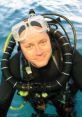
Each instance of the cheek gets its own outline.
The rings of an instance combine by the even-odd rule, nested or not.
[[[47,50],[48,52],[52,51],[52,48],[50,43],[48,43],[47,46]]]
[[[26,60],[29,60],[33,58],[34,54],[33,52],[29,51],[25,48],[24,48],[22,49],[21,49],[24,56],[25,56]]]

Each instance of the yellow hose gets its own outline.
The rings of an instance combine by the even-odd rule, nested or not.
[[[12,32],[10,32],[7,38],[3,48],[3,52],[5,52],[7,47],[12,35]]]

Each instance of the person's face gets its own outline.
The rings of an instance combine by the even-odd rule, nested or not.
[[[46,66],[51,56],[52,52],[52,50],[50,40],[48,34],[45,32],[39,32],[35,31],[31,33],[30,30],[27,30],[27,34],[28,33],[24,40],[21,42],[20,41],[20,45],[22,52],[24,55],[26,59],[27,60],[33,65],[38,68],[40,68]],[[24,33],[24,31],[23,31],[20,36],[22,36]]]

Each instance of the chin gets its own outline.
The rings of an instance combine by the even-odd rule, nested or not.
[[[47,56],[49,57],[45,57],[44,59],[40,60],[36,60],[31,62],[33,66],[37,67],[38,68],[45,67],[47,65],[49,61],[51,56]]]
[[[48,61],[44,62],[40,63],[40,62],[36,64],[33,65],[38,68],[45,67],[48,63]]]

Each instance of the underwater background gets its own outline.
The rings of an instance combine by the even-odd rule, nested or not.
[[[38,14],[49,13],[57,13],[63,15],[71,20],[76,30],[77,38],[77,45],[76,47],[78,51],[82,54],[82,0],[0,0],[0,62],[3,52],[3,48],[7,37],[11,30],[11,27],[16,23],[27,17],[28,17],[28,13],[29,9],[34,9]],[[18,108],[11,108],[8,113],[7,117],[31,117],[31,113],[34,112],[33,108],[31,107],[29,103],[28,104],[24,102],[22,98],[19,95],[15,94],[14,98],[11,105],[16,107]],[[76,104],[75,109],[77,117],[82,117],[82,94],[79,90],[75,98],[75,100]],[[50,113],[53,114],[55,110],[55,112],[56,112],[55,108],[50,104],[48,104],[46,109],[46,113]],[[71,38],[72,42],[73,41],[73,37],[71,29],[66,23],[67,22],[62,21],[64,25],[67,30],[68,33]],[[0,71],[0,80],[1,78],[1,69]]]

